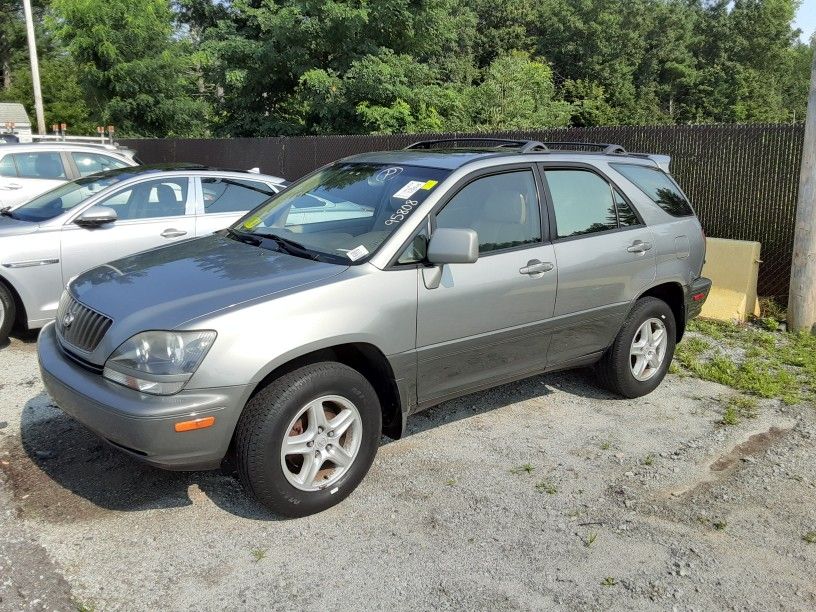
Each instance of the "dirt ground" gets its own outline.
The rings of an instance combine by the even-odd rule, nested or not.
[[[382,610],[479,609],[813,610],[816,606],[816,546],[805,535],[816,530],[816,409],[812,405],[785,406],[776,401],[760,401],[758,416],[731,426],[721,426],[722,400],[735,392],[716,384],[671,375],[652,396],[625,402],[595,388],[589,372],[546,375],[449,402],[412,418],[408,435],[399,441],[384,440],[368,478],[343,504],[314,517],[282,521],[247,499],[236,481],[219,473],[170,473],[143,466],[106,446],[52,405],[39,380],[33,336],[0,349],[0,610],[180,610],[345,608]]]

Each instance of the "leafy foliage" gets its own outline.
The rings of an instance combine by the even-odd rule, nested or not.
[[[579,126],[700,122],[768,122],[801,120],[804,116],[812,51],[790,26],[800,0],[250,0],[34,0],[47,122],[66,121],[76,134],[100,123],[114,123],[122,134],[153,136],[320,134],[527,129],[567,125]],[[0,100],[19,100],[31,106],[31,89],[20,0],[5,0],[0,7]]]

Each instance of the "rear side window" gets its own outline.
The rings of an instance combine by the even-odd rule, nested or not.
[[[81,152],[72,152],[71,155],[81,176],[85,176],[107,170],[122,168],[128,164],[105,155]]]
[[[6,155],[0,159],[0,176],[7,177],[16,177],[17,175],[16,168],[13,160],[11,155]]]
[[[671,178],[658,168],[632,164],[609,164],[616,170],[633,183],[668,214],[678,217],[694,215],[689,203]]]
[[[60,154],[51,152],[33,152],[31,153],[17,153],[12,155],[16,164],[19,177],[47,179],[67,179]]]
[[[201,178],[205,213],[209,214],[233,212],[243,212],[251,210],[275,195],[275,191],[264,183],[227,178]]]

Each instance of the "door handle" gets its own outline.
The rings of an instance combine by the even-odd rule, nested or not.
[[[642,253],[647,251],[652,248],[652,243],[639,240],[635,240],[633,244],[627,247],[627,251],[631,253]]]
[[[160,235],[165,238],[173,238],[183,236],[187,234],[187,231],[175,229],[176,228],[169,228],[162,231]]]
[[[533,259],[528,261],[526,266],[519,269],[519,274],[532,275],[541,274],[553,270],[555,265],[550,262],[542,262],[536,259]]]

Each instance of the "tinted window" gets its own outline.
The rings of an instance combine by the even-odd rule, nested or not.
[[[105,155],[92,153],[76,152],[72,152],[71,156],[81,176],[87,176],[94,173],[108,170],[122,168],[128,166],[124,162]]]
[[[640,223],[634,211],[631,206],[617,189],[614,189],[615,202],[618,214],[618,222],[620,227],[640,225]]]
[[[660,169],[647,166],[628,164],[610,164],[614,168],[632,182],[666,212],[674,216],[688,216],[693,214],[690,205],[671,178]]]
[[[556,221],[557,236],[561,238],[593,233],[618,228],[616,209],[611,187],[608,182],[591,171],[575,170],[546,170],[545,174],[552,199]]]
[[[11,213],[13,217],[27,221],[37,222],[49,220],[71,209],[93,195],[117,182],[117,177],[95,177],[93,178],[81,178],[74,181],[65,183],[29,201],[16,209]]]
[[[66,177],[60,154],[59,153],[37,152],[30,153],[17,153],[13,155],[17,168],[19,177],[47,179],[65,179]]]
[[[7,177],[16,177],[17,175],[16,168],[13,160],[11,155],[5,155],[0,161],[0,176]]]
[[[253,209],[271,197],[276,192],[267,185],[259,182],[225,178],[201,178],[205,213],[245,212]]]
[[[185,215],[188,186],[188,178],[164,178],[143,182],[115,194],[99,203],[99,205],[108,206],[116,210],[118,220],[143,219]]]
[[[437,226],[447,228],[472,228],[478,233],[479,249],[481,253],[533,243],[541,241],[540,217],[535,179],[531,171],[525,170],[480,178],[467,185],[452,198],[437,216]]]

